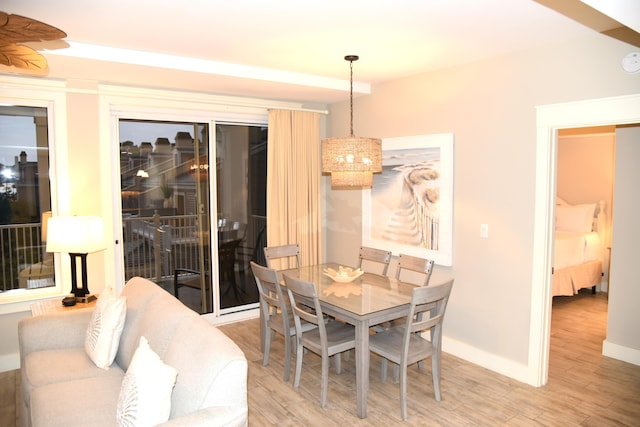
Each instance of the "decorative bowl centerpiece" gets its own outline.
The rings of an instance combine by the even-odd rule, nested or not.
[[[365,273],[359,268],[355,270],[349,267],[345,267],[339,266],[338,270],[331,268],[326,268],[323,273],[324,274],[329,277],[336,282],[343,283],[347,283],[351,282]]]

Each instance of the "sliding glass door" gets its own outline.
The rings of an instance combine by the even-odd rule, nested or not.
[[[264,236],[266,202],[266,127],[234,124],[193,123],[121,119],[119,123],[123,245],[125,279],[140,276],[152,279],[199,313],[226,313],[256,306],[258,299],[248,262],[260,256],[255,246]],[[210,136],[210,129],[215,129],[215,134]]]

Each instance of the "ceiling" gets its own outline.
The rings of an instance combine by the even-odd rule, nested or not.
[[[394,2],[387,0],[325,0],[313,3],[299,0],[135,0],[3,0],[1,8],[4,12],[34,18],[65,31],[68,35],[64,42],[29,43],[45,55],[49,64],[49,77],[86,80],[87,76],[100,82],[148,87],[157,87],[298,102],[305,104],[328,104],[349,99],[349,64],[342,58],[349,54],[360,55],[360,60],[354,63],[354,93],[369,93],[373,85],[403,77],[569,40],[621,25],[602,14],[598,29],[590,22],[566,16],[549,8],[541,3],[555,3],[548,0],[409,0]],[[566,0],[582,7],[587,0]],[[154,53],[147,58],[143,52]],[[1,72],[16,71],[5,68]]]

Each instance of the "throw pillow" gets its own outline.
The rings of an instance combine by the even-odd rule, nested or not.
[[[159,356],[149,347],[147,339],[142,336],[123,380],[119,396],[116,414],[118,425],[124,427],[132,427],[153,426],[165,422],[169,419],[171,408],[171,397],[177,376],[177,372],[174,368],[163,363]]]
[[[84,345],[86,352],[98,368],[107,369],[112,363],[118,350],[120,338],[124,325],[126,314],[126,298],[117,296],[112,288],[107,288],[100,295],[96,303],[96,306],[86,333]]]

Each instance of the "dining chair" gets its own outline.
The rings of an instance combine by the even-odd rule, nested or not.
[[[389,251],[363,246],[361,246],[359,253],[358,268],[361,268],[366,271],[375,272],[380,271],[380,275],[386,275],[387,273],[391,257],[391,252]],[[376,271],[370,271],[369,266],[373,266],[376,267]]]
[[[399,254],[395,278],[401,281],[412,283],[419,286],[427,286],[431,277],[434,265],[434,261],[429,259],[402,254]]]
[[[435,399],[441,401],[440,379],[441,373],[441,358],[442,326],[446,308],[453,283],[453,278],[444,284],[432,287],[416,287],[413,292],[407,319],[405,325],[391,328],[370,336],[369,347],[370,352],[377,354],[383,358],[381,377],[382,382],[386,381],[387,361],[390,361],[400,366],[400,393],[401,415],[403,420],[407,420],[407,366],[424,360],[430,356],[432,360],[432,377]],[[430,330],[430,340],[425,339],[421,334]]]
[[[389,265],[391,258],[392,252],[365,246],[360,246],[358,263],[357,267],[369,272],[383,275],[387,275]],[[345,352],[344,357],[345,360],[349,360],[349,352]],[[372,330],[383,327],[381,326],[375,325]]]
[[[292,340],[295,339],[296,334],[288,296],[282,290],[280,283],[279,274],[276,270],[262,266],[252,261],[250,263],[251,267],[259,293],[260,304],[261,331],[263,338],[263,365],[267,366],[269,362],[271,340],[274,338],[276,332],[284,336],[285,343],[284,380],[288,381],[290,376],[291,362],[291,348]],[[315,325],[305,322],[301,325],[303,331],[307,331],[316,327]]]
[[[296,364],[294,380],[294,388],[299,388],[303,357],[303,347],[321,356],[322,362],[321,395],[321,407],[326,407],[329,367],[329,357],[333,356],[336,371],[339,375],[341,371],[341,363],[340,354],[355,347],[355,330],[353,326],[337,321],[325,322],[315,283],[301,280],[285,273],[284,279],[292,309],[295,324],[297,349],[296,350]],[[316,325],[315,329],[305,332],[302,327],[304,321]]]
[[[397,280],[413,284],[417,286],[428,286],[433,271],[434,261],[429,259],[402,254],[399,254],[395,276]],[[374,325],[371,329],[376,332],[380,332],[391,327],[397,326],[405,323],[405,318],[397,319],[378,325]]]
[[[294,268],[298,268],[302,265],[301,260],[300,248],[298,244],[286,244],[288,245],[270,246],[264,247],[264,251],[267,267],[272,268],[276,267],[272,264],[273,260],[280,259],[280,263],[281,269]],[[293,266],[290,261],[294,262]]]
[[[180,299],[179,294],[179,289],[182,287],[186,287],[202,291],[202,283],[204,283],[204,301],[201,309],[199,312],[202,314],[208,312],[211,292],[211,283],[210,274],[207,272],[202,278],[200,269],[198,270],[187,268],[180,268],[176,267],[174,270],[173,285],[173,290],[174,296],[178,299]]]

